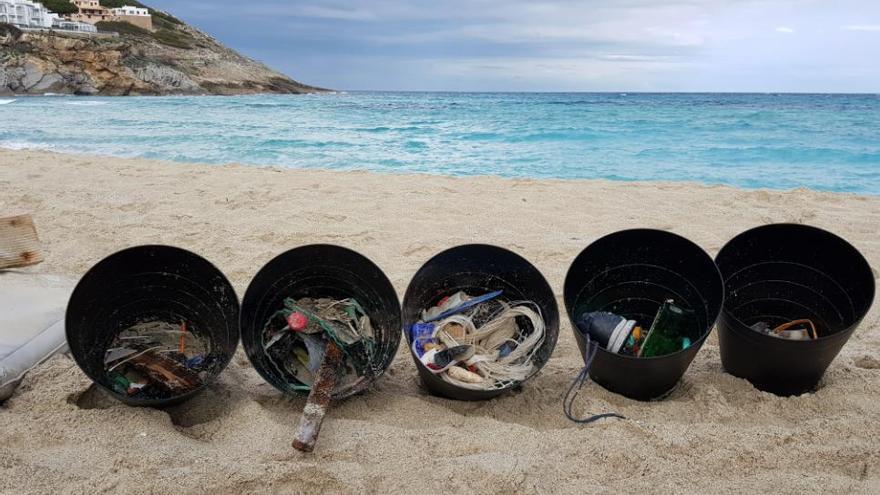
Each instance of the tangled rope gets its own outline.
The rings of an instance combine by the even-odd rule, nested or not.
[[[504,388],[514,383],[523,381],[531,375],[535,368],[533,359],[543,343],[545,334],[545,324],[537,305],[531,302],[502,303],[502,309],[492,316],[486,324],[477,328],[471,315],[453,315],[437,323],[433,337],[447,347],[453,347],[461,345],[472,345],[475,352],[464,364],[471,366],[485,379],[479,383],[470,383],[455,379],[448,373],[440,374],[442,379],[459,387],[476,390],[490,390]],[[465,329],[464,336],[455,337],[446,330],[451,325],[459,325]],[[531,332],[524,332],[516,322],[519,317],[526,317],[531,325]],[[502,348],[506,347],[510,352],[502,356]]]

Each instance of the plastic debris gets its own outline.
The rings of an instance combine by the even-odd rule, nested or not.
[[[635,321],[613,313],[605,312],[588,312],[583,314],[577,324],[579,331],[608,351],[623,355],[647,358],[667,355],[689,348],[700,336],[699,327],[693,311],[676,306],[673,300],[667,300],[660,307],[647,332]]]
[[[185,321],[171,322],[158,320],[139,323],[119,332],[105,353],[105,369],[109,386],[117,393],[145,400],[171,398],[188,393],[202,386],[218,360],[210,351],[210,343],[199,336],[197,329],[191,328]]]
[[[773,328],[766,322],[758,322],[750,327],[754,330],[773,337],[789,340],[814,340],[818,339],[818,334],[814,323],[808,319],[798,319],[783,324]]]
[[[359,380],[377,373],[373,360],[376,350],[372,324],[362,307],[355,299],[303,298],[296,300],[289,298],[284,300],[284,307],[272,316],[263,328],[263,340],[267,358],[280,374],[287,377],[293,391],[309,391],[313,383],[328,342],[334,342],[343,352],[345,369],[336,386],[341,387],[351,386]]]
[[[461,382],[475,384],[482,383],[485,379],[477,373],[468,370],[457,366],[453,366],[447,370],[451,378]]]
[[[417,356],[421,357],[427,351],[427,347],[429,344],[432,348],[436,346],[436,344],[433,340],[435,325],[431,323],[416,323],[411,328],[411,337],[413,349]]]
[[[456,293],[452,296],[443,299],[437,306],[423,312],[423,321],[429,323],[447,318],[454,315],[461,313],[475,306],[492,300],[502,295],[504,291],[496,291],[477,297],[472,298],[463,292]]]
[[[293,312],[288,316],[287,321],[289,327],[292,331],[299,332],[303,331],[307,328],[308,324],[308,318],[305,314],[298,312]]]
[[[294,448],[306,452],[312,452],[333,393],[356,385],[380,372],[379,363],[375,362],[377,344],[371,320],[359,302],[353,298],[336,300],[328,298],[288,298],[283,301],[284,306],[267,321],[263,329],[263,345],[268,362],[288,381],[291,391],[309,392],[309,397],[303,412],[296,439],[293,443]]]
[[[492,390],[505,388],[528,378],[534,371],[533,359],[544,340],[545,323],[536,304],[529,301],[513,302],[502,300],[503,291],[495,291],[476,297],[460,292],[441,298],[436,305],[422,311],[422,320],[410,327],[412,350],[426,368],[446,381],[460,387],[477,390]]]
[[[613,353],[619,353],[632,335],[633,330],[636,326],[636,321],[627,319],[621,316],[607,312],[592,312],[585,313],[577,323],[578,328],[585,334],[589,334],[593,340],[597,341],[601,346]]]

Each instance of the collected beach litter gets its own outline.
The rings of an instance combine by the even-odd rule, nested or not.
[[[301,451],[312,452],[333,393],[337,389],[353,387],[381,372],[375,360],[376,343],[371,320],[357,300],[350,298],[338,300],[327,298],[303,298],[296,300],[287,297],[284,301],[284,308],[276,312],[266,324],[263,330],[263,347],[266,357],[281,375],[288,377],[297,391],[308,391],[309,395],[293,446]]]
[[[399,347],[402,326],[399,300],[393,285],[375,263],[353,250],[333,244],[314,244],[294,248],[280,254],[263,266],[250,282],[243,298],[240,330],[242,345],[255,370],[271,385],[284,394],[299,396],[308,394],[293,443],[295,449],[305,452],[313,451],[324,419],[332,401],[339,401],[367,391],[390,366]]]
[[[186,322],[174,323],[162,321],[150,321],[137,324],[120,332],[106,351],[104,362],[108,381],[115,392],[137,399],[168,399],[191,392],[203,385],[213,367],[220,359],[211,352],[209,343],[201,338],[188,327]]]
[[[79,281],[69,299],[65,316],[65,334],[71,353],[80,369],[98,386],[123,403],[140,407],[164,407],[179,404],[194,397],[221,373],[231,360],[239,341],[239,304],[233,288],[223,274],[207,260],[191,252],[170,246],[146,245],[125,249],[106,257],[92,267]]]
[[[592,312],[584,313],[577,324],[578,329],[586,336],[595,341],[601,346],[612,353],[640,358],[646,358],[664,356],[686,349],[701,336],[701,331],[693,311],[676,306],[674,300],[669,299],[661,305],[647,331],[636,321],[608,312]]]
[[[280,310],[266,323],[263,333],[263,344],[266,355],[280,373],[293,379],[295,390],[308,392],[312,390],[320,367],[328,348],[333,345],[342,351],[344,358],[332,389],[354,386],[358,381],[367,379],[374,373],[373,360],[376,345],[371,321],[356,299],[302,298],[297,300],[288,297],[284,302],[284,308]]]
[[[716,263],[724,279],[726,296],[723,313],[718,325],[719,350],[723,369],[728,373],[747,380],[759,390],[783,396],[799,395],[814,391],[819,387],[825,372],[867,315],[874,299],[877,277],[861,252],[844,239],[828,231],[807,225],[782,223],[763,225],[740,233],[725,244],[716,257]]]
[[[491,390],[502,389],[527,379],[535,370],[534,357],[543,342],[545,334],[545,323],[536,304],[528,301],[505,301],[501,290],[475,297],[461,291],[443,298],[434,306],[424,310],[420,321],[411,326],[412,351],[426,368],[447,382],[462,388],[477,390]]]
[[[574,415],[573,410],[579,391],[591,380],[607,390],[634,400],[646,401],[659,400],[673,392],[709,335],[720,312],[724,299],[723,280],[711,257],[699,246],[686,238],[667,231],[652,229],[629,229],[609,234],[591,243],[572,262],[565,279],[564,298],[573,333],[584,363],[563,399],[563,411],[568,419],[583,425],[608,417],[623,418],[617,413]]]
[[[808,319],[798,319],[779,325],[775,327],[771,327],[767,322],[761,321],[750,326],[750,328],[763,334],[782,339],[791,340],[814,340],[818,339],[818,335],[816,327],[812,320]]]

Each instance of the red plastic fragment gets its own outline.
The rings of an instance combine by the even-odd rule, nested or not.
[[[289,327],[292,331],[299,332],[305,330],[308,324],[308,319],[306,315],[300,312],[293,312],[288,316],[287,321]]]

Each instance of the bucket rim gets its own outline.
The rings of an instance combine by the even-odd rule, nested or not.
[[[382,276],[382,281],[387,282],[390,287],[394,287],[387,275],[373,260],[361,253],[353,249],[341,245],[329,243],[314,243],[293,247],[275,256],[263,264],[255,274],[251,277],[242,299],[242,306],[250,293],[256,280],[270,265],[286,257],[292,253],[308,249],[328,248],[354,255],[363,259]],[[400,301],[397,295],[397,291],[394,289],[394,297],[397,303],[400,308]]]
[[[575,308],[569,308],[567,289],[569,280],[573,273],[574,265],[591,247],[600,242],[619,235],[639,233],[659,234],[673,237],[685,242],[695,248],[709,260],[714,269],[711,273],[715,274],[720,285],[720,299],[721,303],[714,317],[707,324],[708,328],[704,335],[691,344],[688,348],[679,350],[670,354],[660,356],[642,357],[623,355],[611,352],[599,345],[599,353],[615,359],[627,360],[636,363],[645,363],[670,359],[685,353],[700,349],[715,328],[723,310],[726,299],[726,289],[723,277],[715,261],[704,248],[684,236],[668,230],[652,228],[630,228],[609,233],[597,238],[582,249],[570,264],[563,283],[563,300],[566,307],[566,312],[576,340],[583,341],[584,338],[577,327],[575,316],[571,313]]]
[[[814,340],[798,340],[780,339],[762,334],[753,330],[730,311],[727,306],[728,301],[725,297],[722,306],[722,312],[736,325],[727,325],[731,330],[738,334],[745,330],[770,340],[760,339],[755,343],[768,342],[777,342],[781,346],[794,344],[806,347],[833,340],[852,331],[859,326],[870,311],[876,296],[876,286],[875,277],[867,277],[870,281],[868,303],[865,308],[864,314],[860,315],[852,324],[841,330],[832,334],[822,336]],[[798,229],[804,231],[809,231],[827,236],[837,241],[850,250],[857,256],[856,261],[869,273],[873,273],[872,267],[862,252],[846,239],[828,230],[816,226],[791,222],[779,222],[766,224],[750,228],[734,236],[720,249],[714,260],[720,272],[718,261],[725,252],[735,242],[756,232],[780,227]],[[725,291],[727,279],[721,273]],[[744,338],[752,337],[747,334]]]
[[[67,322],[70,316],[71,308],[70,302],[73,300],[75,295],[83,289],[83,282],[97,271],[101,265],[112,259],[130,252],[148,249],[157,249],[170,251],[175,251],[182,254],[190,255],[204,261],[214,269],[232,291],[235,296],[235,303],[240,313],[241,303],[234,286],[229,280],[225,273],[221,270],[215,264],[205,257],[187,249],[165,244],[145,244],[128,247],[118,250],[100,258],[98,262],[94,263],[79,279],[70,296],[65,311],[65,323]],[[65,338],[70,341],[70,325],[65,324]]]

